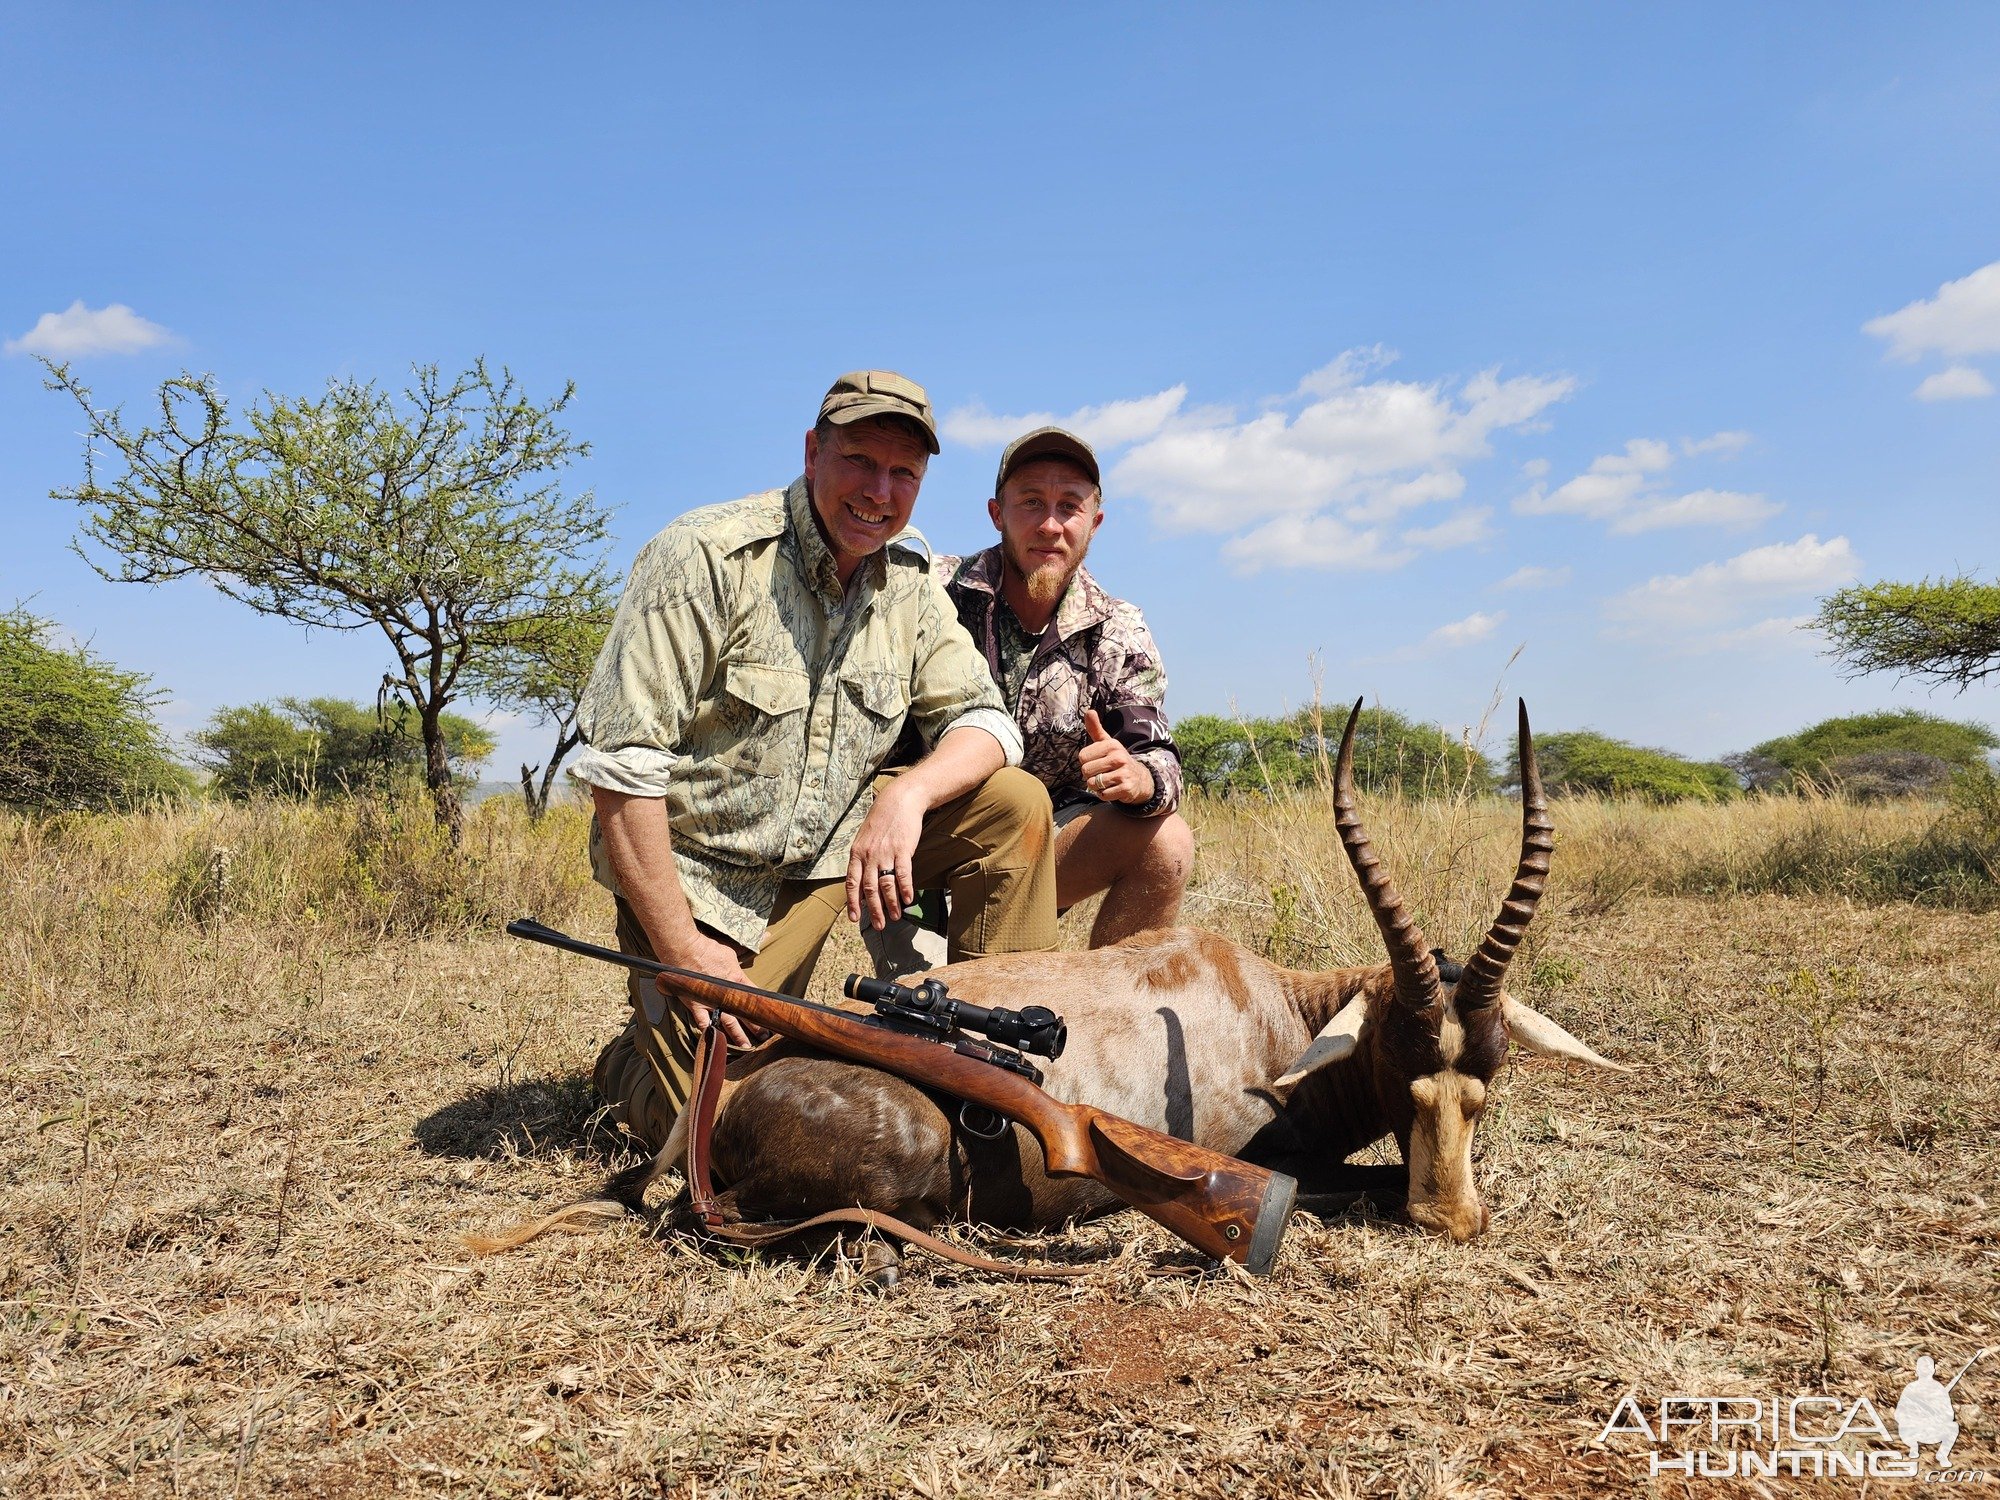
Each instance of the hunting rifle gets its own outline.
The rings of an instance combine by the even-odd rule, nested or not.
[[[507,925],[508,934],[654,975],[693,1002],[730,1013],[841,1058],[879,1068],[920,1085],[932,1087],[1023,1125],[1039,1142],[1048,1173],[1090,1178],[1209,1257],[1236,1261],[1255,1274],[1268,1274],[1293,1207],[1296,1180],[1145,1127],[1085,1104],[1064,1103],[1045,1092],[1026,1059],[992,1057],[996,1049],[938,1033],[936,1025],[855,1014],[591,944],[524,918]],[[1051,1030],[1031,1006],[1020,1012],[990,1011],[946,1000],[941,985],[931,996],[980,1018],[1012,1018],[1020,1032],[1048,1037]]]

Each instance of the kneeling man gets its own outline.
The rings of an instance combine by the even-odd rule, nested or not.
[[[1052,426],[1019,437],[1003,454],[988,510],[1000,543],[971,557],[939,559],[938,572],[1024,736],[1023,766],[1048,788],[1055,812],[1057,901],[1064,908],[1104,891],[1089,943],[1102,947],[1144,929],[1175,925],[1193,857],[1193,834],[1177,812],[1182,790],[1180,758],[1162,705],[1168,681],[1140,609],[1103,591],[1083,564],[1092,539],[1104,519],[1099,465],[1087,442]]]
[[[594,873],[616,895],[617,937],[623,951],[797,995],[803,994],[829,930],[840,915],[873,927],[897,918],[920,886],[943,886],[952,894],[951,958],[1054,947],[1056,903],[1049,802],[1037,781],[1016,767],[1021,739],[978,652],[933,581],[920,535],[904,535],[937,437],[925,391],[892,371],[859,371],[834,382],[804,443],[804,473],[785,488],[685,514],[643,548],[579,706],[586,747],[570,773],[592,789]],[[665,1005],[650,979],[631,975],[632,1019],[597,1062],[596,1085],[617,1119],[649,1149],[663,1141],[688,1097],[695,1029],[707,1012]],[[883,772],[907,722],[929,752],[905,770]],[[731,1041],[745,1040],[735,1018],[722,1020]]]

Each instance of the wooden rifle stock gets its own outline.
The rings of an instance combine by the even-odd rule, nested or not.
[[[952,1047],[806,1001],[601,948],[524,920],[509,924],[508,933],[653,973],[668,987],[698,1004],[730,1013],[849,1061],[870,1065],[984,1107],[1025,1127],[1039,1142],[1048,1172],[1090,1178],[1206,1255],[1238,1262],[1257,1275],[1269,1272],[1296,1198],[1294,1179],[1156,1131],[1090,1106],[1059,1101],[1027,1077],[955,1052]]]

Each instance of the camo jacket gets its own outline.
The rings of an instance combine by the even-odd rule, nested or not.
[[[1085,708],[1095,708],[1105,729],[1147,767],[1155,783],[1154,797],[1142,805],[1120,805],[1135,816],[1160,817],[1178,808],[1183,787],[1180,758],[1163,705],[1167,682],[1156,645],[1138,607],[1104,592],[1085,567],[1079,567],[1036,648],[1013,713],[1025,741],[1022,765],[1047,785],[1056,809],[1097,800],[1083,785],[1076,758],[1089,739],[1082,717]],[[999,592],[1001,553],[997,546],[968,557],[940,556],[935,565],[962,622],[983,653],[996,683],[1003,676],[997,612],[1006,608]]]
[[[908,530],[864,564],[844,593],[801,477],[788,488],[694,511],[671,523],[642,549],[580,702],[578,721],[585,745],[569,772],[581,783],[666,800],[677,868],[695,918],[755,950],[783,881],[843,878],[852,841],[872,803],[872,782],[907,724],[929,748],[953,727],[986,729],[1018,765],[1022,741],[983,662],[938,584],[922,535]],[[618,889],[593,823],[592,873],[613,892]]]

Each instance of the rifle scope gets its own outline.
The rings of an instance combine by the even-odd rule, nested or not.
[[[1067,1041],[1067,1027],[1061,1017],[1045,1006],[1029,1006],[1016,1010],[983,1007],[951,998],[943,982],[929,978],[912,987],[850,973],[844,982],[843,993],[849,998],[872,1002],[881,1016],[916,1024],[946,1038],[960,1031],[978,1033],[999,1044],[1053,1059],[1061,1056]]]

